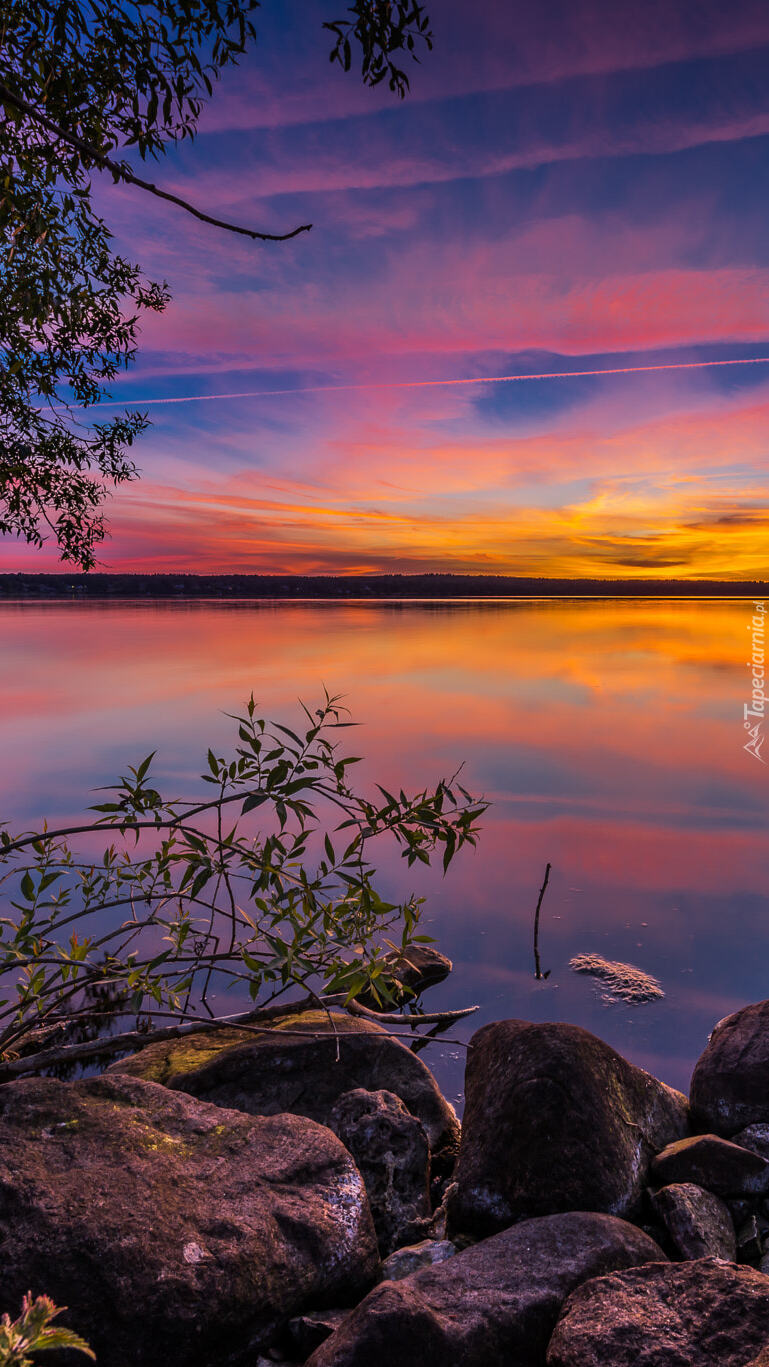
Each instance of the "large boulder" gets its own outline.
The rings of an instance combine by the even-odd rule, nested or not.
[[[573,1293],[565,1305],[549,1345],[546,1367],[743,1367],[769,1340],[769,1278],[758,1272],[711,1258],[675,1264],[649,1264],[589,1281]]]
[[[625,1059],[591,1033],[568,1024],[538,1024],[509,1020],[484,1027],[471,1038],[466,1076],[466,1105],[456,1183],[448,1198],[450,1229],[485,1236],[522,1218],[570,1210],[591,1210],[631,1216],[639,1210],[651,1158],[661,1147],[687,1133],[686,1099]]]
[[[546,1345],[563,1301],[578,1284],[609,1270],[665,1257],[657,1245],[640,1230],[608,1215],[572,1213],[527,1221],[471,1247],[440,1264],[397,1281],[385,1281],[372,1291],[310,1359],[308,1367],[391,1367],[395,1362],[425,1367],[486,1367],[514,1363],[516,1367],[542,1367]]]
[[[769,1000],[747,1006],[719,1022],[695,1067],[691,1083],[690,1101],[693,1124],[696,1129],[730,1137],[746,1127],[769,1122]]]
[[[769,1162],[754,1152],[715,1135],[708,1134],[688,1137],[670,1144],[655,1157],[651,1165],[651,1175],[657,1183],[694,1183],[720,1196],[735,1197],[765,1194],[769,1181]]]
[[[26,1291],[45,1292],[69,1309],[63,1320],[90,1341],[104,1367],[208,1367],[213,1363],[251,1363],[285,1321],[308,1305],[352,1303],[376,1279],[379,1267],[375,1234],[363,1182],[350,1156],[333,1132],[299,1116],[254,1117],[222,1109],[138,1079],[114,1074],[71,1083],[48,1079],[20,1081],[0,1088],[0,1280],[3,1310],[14,1311]]]
[[[430,1191],[430,1156],[427,1135],[421,1122],[407,1110],[400,1098],[388,1091],[369,1092],[362,1089],[343,1094],[332,1109],[330,1125],[352,1155],[365,1183],[379,1244],[380,1253],[383,1258],[402,1245],[413,1243],[428,1232],[431,1216]]]
[[[272,1022],[262,1033],[217,1029],[152,1045],[109,1069],[154,1081],[226,1108],[238,1109],[253,1115],[298,1114],[328,1125],[335,1105],[342,1095],[355,1089],[392,1091],[424,1126],[438,1171],[452,1163],[458,1145],[459,1123],[453,1109],[443,1097],[430,1071],[403,1043],[387,1034],[378,1024],[342,1012],[307,1011]]]
[[[652,1195],[651,1200],[656,1214],[663,1224],[676,1251],[681,1258],[689,1260],[713,1256],[729,1261],[735,1261],[737,1248],[735,1230],[729,1208],[721,1198],[693,1183],[687,1182],[667,1185]]]

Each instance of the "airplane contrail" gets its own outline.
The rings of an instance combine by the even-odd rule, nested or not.
[[[587,377],[701,369],[706,368],[769,364],[768,357],[761,357],[654,364],[637,366],[541,373],[409,381],[365,382],[308,386],[265,390],[134,399],[114,400],[99,404],[100,408],[129,404],[140,406],[257,398],[303,394],[370,390],[415,389],[430,387],[459,386],[524,382]]]

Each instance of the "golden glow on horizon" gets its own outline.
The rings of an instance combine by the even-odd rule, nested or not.
[[[635,484],[609,483],[581,501],[558,507],[499,508],[487,499],[480,507],[421,514],[400,506],[366,507],[346,501],[316,503],[148,488],[126,498],[116,517],[118,543],[123,530],[133,551],[126,567],[158,570],[191,568],[209,572],[362,573],[377,571],[434,571],[566,577],[755,579],[769,577],[769,510],[746,498],[709,491],[695,478],[644,491]],[[120,561],[111,556],[111,568],[121,568]]]

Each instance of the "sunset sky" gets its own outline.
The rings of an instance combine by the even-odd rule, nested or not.
[[[197,140],[151,169],[151,178],[216,214],[276,232],[310,221],[314,230],[286,244],[257,244],[213,230],[135,190],[104,186],[99,199],[124,251],[172,286],[173,304],[144,326],[139,364],[112,390],[116,399],[135,401],[282,391],[258,397],[151,403],[152,428],[135,450],[144,477],[110,502],[111,539],[100,554],[103,569],[286,572],[446,571],[549,575],[769,577],[769,363],[501,383],[416,385],[412,383],[769,357],[769,7],[764,0],[578,0],[431,0],[435,50],[412,72],[412,95],[404,102],[330,66],[321,20],[341,17],[345,0],[263,0],[255,53],[216,90]],[[57,558],[0,542],[1,569],[57,569]]]

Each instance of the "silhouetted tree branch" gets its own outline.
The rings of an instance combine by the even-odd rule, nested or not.
[[[201,221],[216,227],[257,240],[280,242],[286,241],[312,229],[312,224],[305,224],[283,234],[274,234],[237,225],[207,214],[179,196],[164,190],[136,175],[126,163],[118,162],[93,148],[79,137],[63,128],[4,84],[0,82],[0,99],[26,114],[49,133],[65,142],[99,167],[110,172],[115,180],[131,184],[157,197],[175,204]]]

